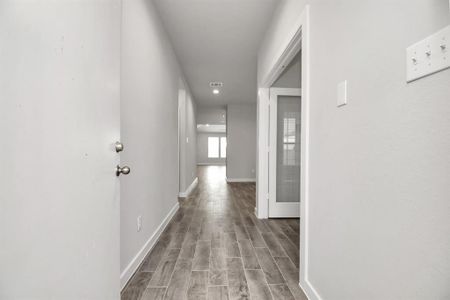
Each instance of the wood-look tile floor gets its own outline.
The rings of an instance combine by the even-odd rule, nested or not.
[[[215,299],[307,299],[299,287],[299,219],[279,219],[259,220],[254,216],[255,202],[255,183],[225,183],[225,167],[217,166],[198,167],[199,185],[188,199],[180,200],[180,208],[169,224],[150,254],[146,258],[121,295],[122,300],[140,299],[144,300],[163,299]]]

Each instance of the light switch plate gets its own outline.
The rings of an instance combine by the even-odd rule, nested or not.
[[[344,81],[338,84],[337,89],[337,106],[339,107],[347,104],[347,80]]]
[[[142,218],[143,217],[139,216],[137,218],[137,230],[138,232],[141,231],[142,227]]]
[[[419,42],[414,44],[407,48],[406,53],[407,79],[407,83],[434,73],[441,71],[450,67],[450,25]]]

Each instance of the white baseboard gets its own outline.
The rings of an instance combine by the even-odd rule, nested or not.
[[[220,163],[197,163],[198,166],[212,166],[216,165],[217,166],[225,166],[226,164],[227,163],[222,163],[218,162]]]
[[[309,281],[301,280],[299,284],[299,286],[303,291],[309,300],[322,300],[322,299],[315,289],[311,284]]]
[[[187,198],[194,189],[196,186],[198,182],[198,177],[196,177],[189,187],[187,189],[185,192],[180,192],[179,195],[180,198]]]
[[[236,182],[256,182],[256,178],[226,178],[226,181],[231,183]]]
[[[160,236],[168,224],[179,208],[179,204],[178,201],[174,207],[173,207],[154,233],[139,251],[136,255],[131,261],[121,274],[120,277],[121,291],[123,289],[131,278],[147,255],[153,248],[158,240]]]
[[[258,211],[256,207],[255,206],[254,215],[257,217],[255,218],[262,219],[268,219],[268,216],[260,216],[258,213]]]

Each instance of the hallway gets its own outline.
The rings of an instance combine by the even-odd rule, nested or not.
[[[117,300],[186,299],[415,300],[450,300],[450,0],[355,1],[351,0],[132,0],[6,0],[0,2],[0,133],[2,137],[0,187],[0,300]]]
[[[198,168],[199,184],[188,199],[180,200],[180,208],[152,250],[122,293],[122,300],[143,299],[306,299],[298,285],[299,245],[299,219],[279,219],[259,220],[254,216],[255,202],[255,183],[227,183],[225,179],[225,166],[202,166]]]

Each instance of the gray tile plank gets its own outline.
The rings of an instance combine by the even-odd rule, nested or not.
[[[140,300],[163,300],[165,295],[166,289],[165,287],[150,287],[152,288],[147,288],[144,292]]]
[[[156,271],[157,266],[165,255],[167,248],[167,242],[163,240],[159,240],[154,247],[150,253],[145,259],[141,267],[140,266],[140,271],[152,272]]]
[[[199,237],[199,233],[190,231],[187,231],[182,246],[187,245],[194,244],[198,241]]]
[[[260,233],[255,226],[247,226],[246,228],[251,240],[254,247],[266,247],[266,245]]]
[[[181,248],[181,246],[184,240],[186,233],[175,233],[171,234],[170,242],[168,248]]]
[[[224,246],[223,237],[221,232],[215,231],[212,234],[211,248],[223,248]]]
[[[210,261],[211,241],[205,240],[199,240],[197,243],[194,256],[193,262],[192,269],[197,271],[202,270],[208,270],[209,268]]]
[[[152,277],[153,273],[151,272],[139,272],[134,275],[131,279],[128,285],[125,289],[121,296],[121,300],[132,300],[139,299],[147,286]]]
[[[228,288],[227,286],[211,286],[209,287],[208,288],[208,300],[227,300],[229,299]]]
[[[269,287],[272,293],[274,299],[279,300],[295,300],[294,296],[292,294],[287,285],[283,284],[279,284],[277,285],[269,285]]]
[[[211,269],[209,272],[209,285],[211,286],[226,285],[228,284],[227,275],[227,271],[225,270],[215,269]]]
[[[199,237],[199,240],[207,240],[211,241],[212,239],[213,226],[212,223],[208,222],[205,221],[202,225]]]
[[[229,293],[230,299],[250,299],[250,296],[243,266],[242,262],[240,258],[227,258],[227,269],[228,281]]]
[[[286,257],[287,255],[285,251],[280,244],[278,240],[273,233],[262,233],[263,238],[265,241],[270,252],[273,257]]]
[[[245,270],[246,269],[260,269],[260,266],[252,245],[250,240],[240,240],[238,243],[239,245],[242,258]]]
[[[262,233],[266,233],[271,232],[270,228],[261,220],[259,219],[254,215],[251,216],[251,217],[255,225],[261,234]]]
[[[237,240],[250,239],[250,238],[244,226],[242,225],[236,225],[234,226]]]
[[[225,249],[223,248],[213,248],[211,249],[210,264],[210,268],[213,269],[226,269],[226,262]]]
[[[299,271],[292,262],[290,258],[284,257],[276,257],[275,260],[280,270],[283,275],[290,290],[296,299],[307,300],[306,296],[300,288],[299,285]]]
[[[150,281],[149,286],[154,287],[167,287],[169,283],[171,277],[178,257],[181,249],[170,249],[166,255],[162,260],[158,266]]]
[[[299,267],[299,249],[282,233],[280,232],[275,234],[276,238],[277,238],[279,243],[285,251],[289,258],[290,258],[297,268]]]
[[[188,288],[187,295],[187,299],[190,300],[202,300],[206,299],[207,295],[207,289],[208,271],[192,271],[190,278],[189,286]]]
[[[184,259],[192,259],[194,256],[195,255],[196,243],[191,243],[193,244],[183,244],[182,248],[181,249],[179,258]]]
[[[255,251],[257,255],[259,262],[267,280],[268,284],[281,284],[285,282],[284,279],[268,249],[266,248],[255,248]]]
[[[264,273],[260,270],[245,270],[246,275],[251,296],[251,299],[256,300],[272,300],[272,296],[269,288],[265,279]]]
[[[166,294],[165,299],[170,300],[176,300],[183,299],[186,293],[189,281],[189,277],[191,273],[192,263],[192,259],[178,259],[169,285]]]
[[[226,256],[229,257],[239,257],[241,256],[240,253],[236,237],[236,235],[233,231],[233,233],[225,233],[224,236],[224,240],[226,252]]]

